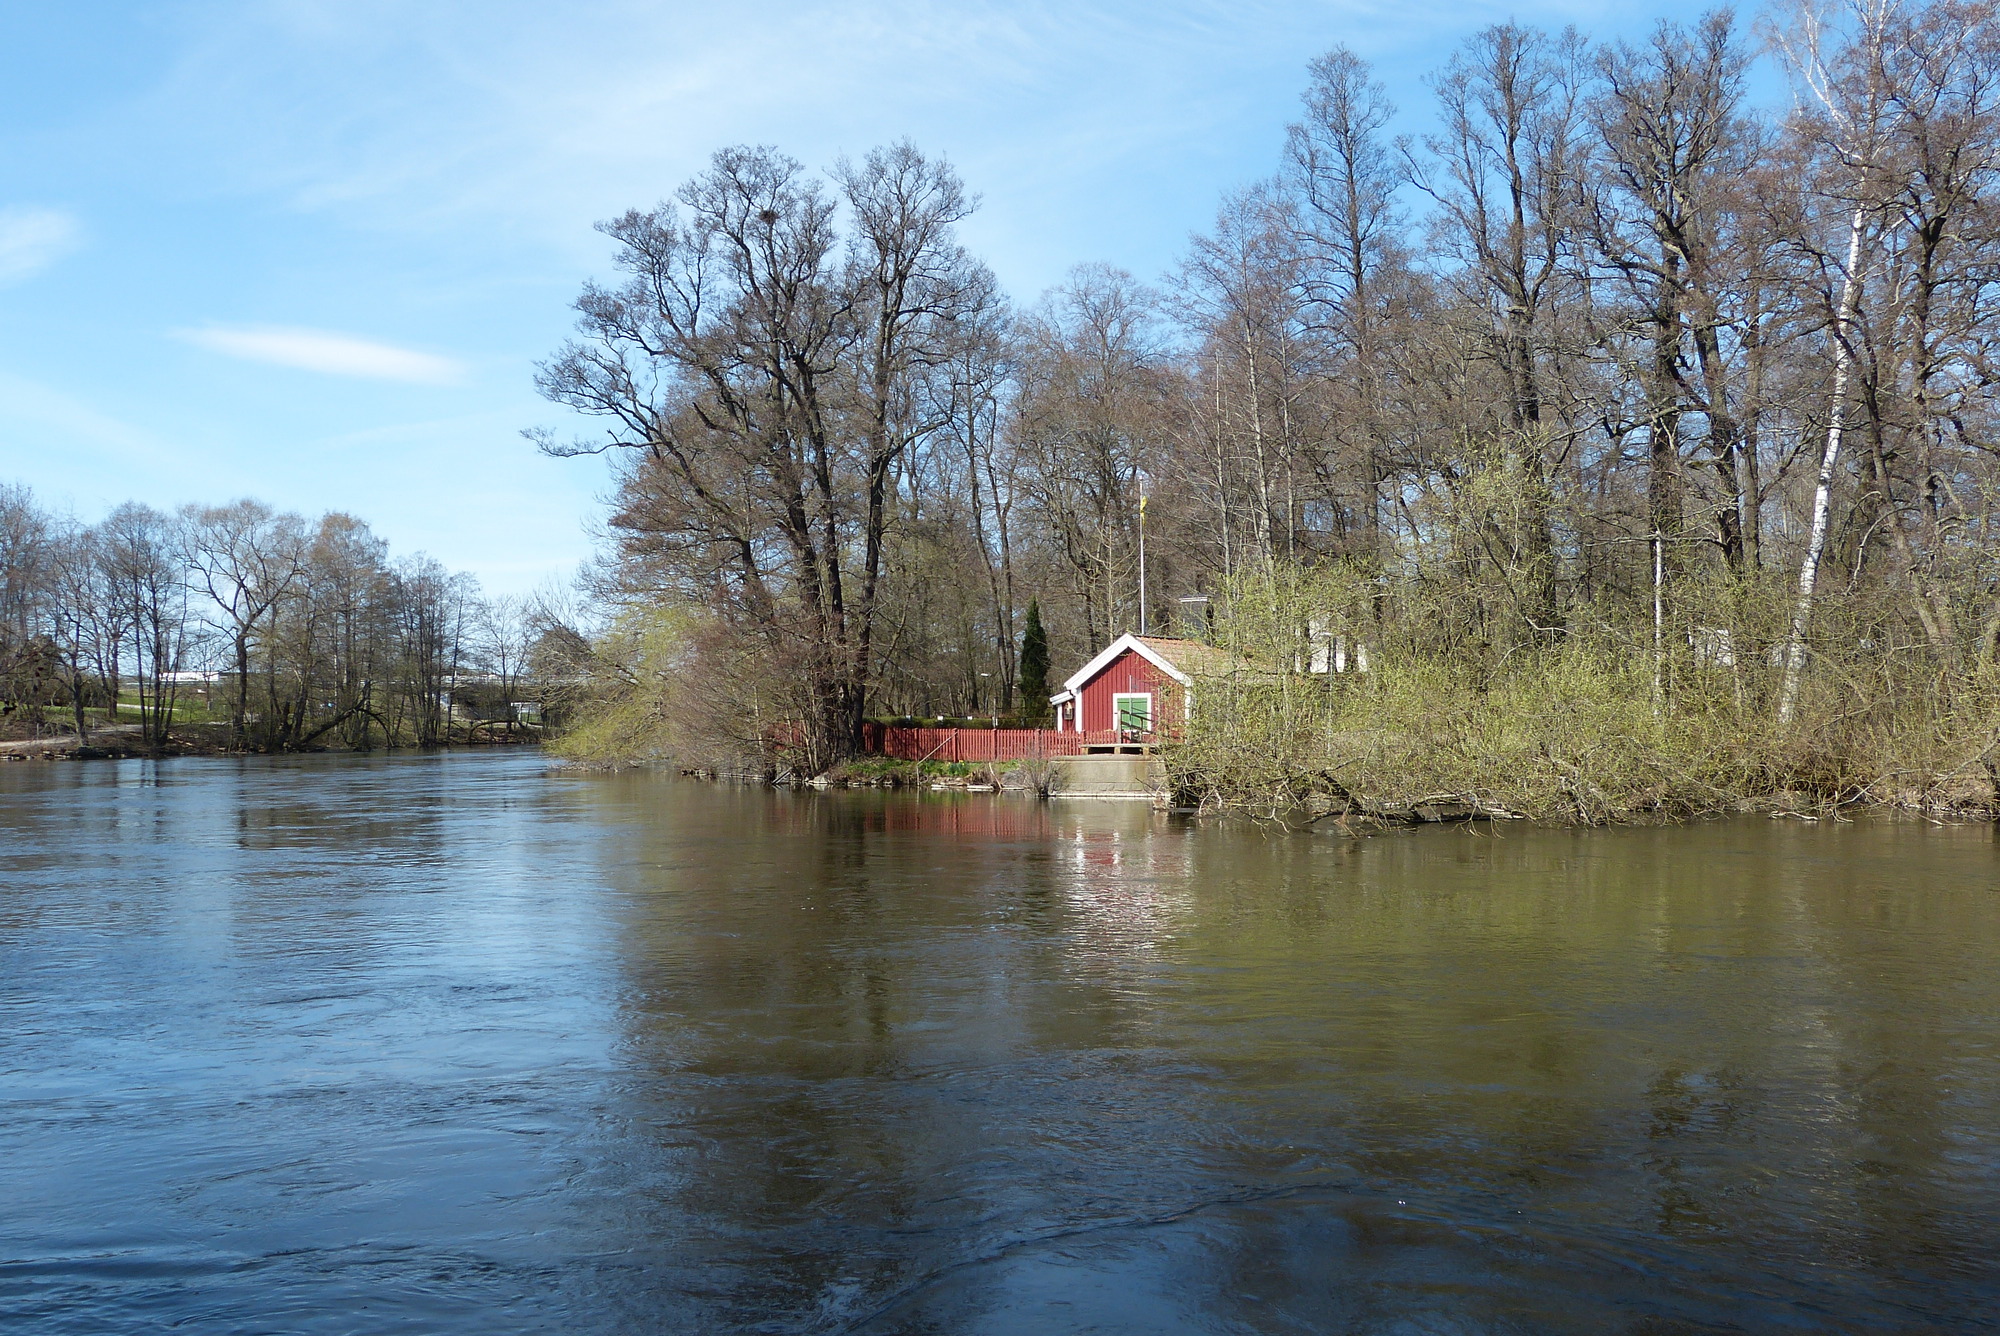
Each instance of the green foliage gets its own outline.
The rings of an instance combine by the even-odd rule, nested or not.
[[[1658,646],[1608,625],[1574,625],[1550,646],[1484,644],[1456,618],[1451,592],[1389,584],[1337,567],[1318,571],[1286,570],[1237,584],[1224,602],[1220,636],[1241,667],[1198,681],[1194,717],[1168,753],[1177,788],[1204,803],[1281,815],[1300,811],[1396,813],[1437,797],[1544,820],[1591,824],[1648,817],[1688,817],[1756,807],[1819,809],[1848,802],[1876,801],[1933,811],[1987,810],[1995,803],[1996,781],[1986,768],[2000,741],[2000,683],[1991,675],[1946,675],[1858,601],[1826,620],[1813,647],[1815,670],[1795,722],[1781,729],[1772,710],[1786,589],[1690,586]],[[1335,642],[1346,650],[1349,672],[1311,672],[1326,663]]]
[[[798,721],[809,704],[810,681],[773,654],[769,641],[691,605],[640,605],[633,606],[572,665],[580,682],[562,702],[575,724],[553,742],[556,753],[577,763],[610,766],[669,759],[705,770],[748,777],[807,776],[819,770],[801,746]]]
[[[585,765],[613,766],[663,758],[672,752],[674,739],[670,721],[677,670],[687,661],[688,619],[666,608],[643,608],[627,613],[592,647],[589,659],[573,666],[585,669],[588,676],[577,692],[575,723],[552,741],[551,750],[565,759]]]

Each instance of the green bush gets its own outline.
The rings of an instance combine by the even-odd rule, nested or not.
[[[1825,620],[1813,645],[1812,671],[1792,722],[1780,727],[1772,709],[1786,590],[1690,590],[1657,647],[1607,626],[1570,626],[1549,645],[1492,646],[1430,626],[1420,593],[1334,571],[1247,582],[1232,592],[1221,627],[1239,668],[1198,681],[1194,717],[1166,752],[1176,786],[1186,799],[1274,815],[1296,812],[1395,812],[1437,797],[1548,821],[1596,823],[1652,817],[1683,818],[1760,806],[1822,809],[1867,800],[1935,811],[1979,812],[1993,808],[2000,781],[1988,767],[1999,744],[2000,693],[1990,675],[1945,673],[1904,636],[1855,612]],[[1368,671],[1313,672],[1313,653],[1338,637],[1367,649]]]

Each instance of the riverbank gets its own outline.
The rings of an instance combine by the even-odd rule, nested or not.
[[[1182,742],[1164,746],[1155,756],[1066,758],[1070,762],[1106,762],[1138,767],[1145,772],[1080,784],[1060,759],[1042,762],[910,762],[878,757],[855,758],[816,775],[640,758],[623,763],[556,757],[577,774],[665,768],[685,777],[782,789],[932,791],[1076,798],[1149,799],[1154,807],[1186,815],[1243,818],[1298,828],[1321,827],[1354,833],[1433,824],[1519,821],[1550,828],[1673,824],[1755,814],[1815,821],[1867,810],[1907,813],[1934,820],[1984,822],[2000,819],[2000,800],[1984,772],[1888,774],[1871,783],[1793,768],[1741,766],[1734,776],[1703,772],[1670,753],[1636,754],[1628,737],[1601,737],[1580,753],[1506,751],[1401,732],[1355,731],[1316,741],[1345,751],[1329,763],[1304,748],[1287,753],[1235,740],[1223,747]]]
[[[1045,797],[1151,799],[1153,806],[1182,813],[1350,831],[1464,822],[1519,821],[1550,827],[1672,824],[1751,814],[1817,820],[1861,810],[1904,812],[1938,820],[1991,821],[2000,818],[2000,797],[1978,751],[1956,767],[1884,767],[1873,775],[1807,736],[1783,753],[1765,737],[1711,734],[1666,723],[1592,729],[1580,712],[1551,703],[1547,712],[1569,725],[1567,733],[1504,713],[1436,710],[1393,727],[1271,730],[1192,730],[1146,757],[1092,757],[992,763],[853,758],[817,775],[766,769],[693,764],[657,757],[620,764],[561,758],[582,772],[663,765],[689,777],[789,788],[1031,793]],[[1076,775],[1068,767],[1093,763],[1135,767],[1116,776]]]
[[[2000,819],[2000,785],[1985,773],[1977,755],[1969,766],[1889,766],[1868,770],[1818,765],[1814,756],[1795,763],[1722,751],[1700,759],[1636,745],[1630,737],[1610,736],[1577,750],[1537,749],[1526,752],[1481,745],[1477,737],[1436,740],[1406,733],[1342,733],[1290,752],[1261,752],[1240,746],[1169,751],[1170,787],[1176,807],[1311,824],[1325,820],[1393,825],[1435,821],[1526,818],[1547,826],[1595,826],[1678,822],[1757,813],[1818,818],[1853,809],[1886,809],[1957,821]]]
[[[270,752],[231,746],[225,725],[176,728],[161,745],[147,744],[140,724],[109,724],[91,729],[86,742],[72,732],[0,742],[0,763],[32,761],[66,761],[180,756],[266,755]],[[450,747],[540,746],[541,738],[535,735],[476,734],[472,737],[453,739]],[[312,747],[301,751],[317,753],[350,750],[338,747]]]
[[[2000,806],[1990,785],[1968,775],[1949,788],[1933,776],[1871,785],[1794,782],[1774,770],[1769,785],[1734,792],[1692,775],[1671,757],[1623,758],[1595,774],[1556,754],[1539,756],[1540,768],[1494,751],[1471,755],[1435,747],[1418,755],[1409,735],[1355,733],[1338,739],[1352,751],[1337,768],[1237,745],[1219,766],[1214,751],[1176,743],[1151,756],[1060,758],[1044,762],[910,762],[878,757],[852,758],[819,775],[688,764],[655,757],[621,764],[560,759],[580,774],[664,767],[685,777],[782,789],[931,791],[1069,798],[1148,799],[1154,807],[1192,816],[1244,818],[1298,828],[1323,827],[1353,833],[1435,824],[1519,821],[1551,828],[1673,824],[1755,814],[1815,821],[1872,809],[1951,821],[2000,820]],[[1116,776],[1074,775],[1067,767],[1092,763],[1125,766]],[[1629,774],[1633,765],[1650,765],[1656,784],[1634,789]],[[1476,782],[1444,787],[1466,769],[1478,773]]]
[[[72,732],[0,741],[0,761],[110,759],[155,754],[144,744],[142,727],[136,723],[121,725],[108,724],[92,730],[87,742],[81,740]]]

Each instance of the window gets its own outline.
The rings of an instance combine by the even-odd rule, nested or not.
[[[1152,694],[1114,694],[1113,699],[1115,726],[1121,731],[1135,733],[1148,733],[1152,731]]]

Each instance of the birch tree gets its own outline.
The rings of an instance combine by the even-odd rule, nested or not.
[[[1823,254],[1834,290],[1826,336],[1831,368],[1825,432],[1814,489],[1806,548],[1800,563],[1795,601],[1784,649],[1784,667],[1776,711],[1780,723],[1790,723],[1796,709],[1849,410],[1850,383],[1855,359],[1854,322],[1874,258],[1868,249],[1872,229],[1878,231],[1888,187],[1883,151],[1897,115],[1886,93],[1884,45],[1893,0],[1849,0],[1838,16],[1853,25],[1844,38],[1832,29],[1829,13],[1809,3],[1800,6],[1777,34],[1799,86],[1811,100],[1816,114],[1808,123],[1828,153],[1833,177],[1829,190],[1845,220],[1844,236]]]

